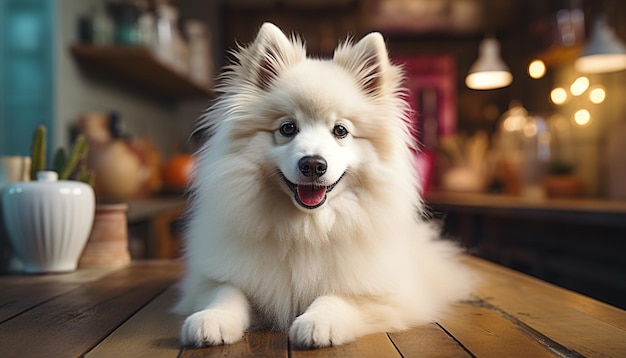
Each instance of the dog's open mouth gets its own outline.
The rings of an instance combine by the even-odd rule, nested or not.
[[[328,186],[324,186],[312,184],[296,184],[291,182],[283,175],[283,179],[294,194],[294,196],[298,204],[307,209],[314,209],[323,205],[326,200],[328,192],[332,191],[343,177],[343,175],[334,183]]]

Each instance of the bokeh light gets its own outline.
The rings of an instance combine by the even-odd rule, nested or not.
[[[574,113],[574,122],[580,126],[584,126],[590,123],[591,119],[591,116],[589,111],[585,109],[580,109]]]
[[[564,103],[567,99],[568,95],[566,90],[560,87],[557,87],[552,90],[550,94],[550,97],[553,103],[560,105]]]
[[[606,97],[606,92],[603,88],[599,87],[595,87],[597,88],[592,89],[589,94],[589,98],[592,103],[597,104],[603,103]]]
[[[570,87],[570,92],[575,96],[579,96],[585,92],[589,87],[589,81],[587,77],[582,76],[580,77],[579,77],[574,81]]]
[[[529,64],[528,69],[528,73],[532,79],[539,79],[543,77],[544,76],[546,72],[546,68],[545,63],[541,60],[536,59],[538,60],[534,60]]]

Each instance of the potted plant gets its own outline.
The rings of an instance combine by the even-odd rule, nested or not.
[[[548,173],[544,180],[543,185],[545,189],[547,196],[553,198],[574,198],[582,196],[584,189],[584,185],[581,179],[575,174],[573,166],[567,163],[559,161],[555,161],[549,166]]]
[[[25,272],[30,273],[64,272],[75,270],[80,256],[91,231],[95,208],[95,196],[92,187],[89,183],[93,182],[93,177],[84,165],[79,166],[86,155],[88,148],[84,136],[77,137],[70,155],[66,155],[63,149],[58,150],[55,156],[53,170],[47,170],[46,161],[46,128],[40,125],[35,131],[31,148],[31,181],[14,183],[5,188],[2,193],[3,216],[9,240],[16,255],[21,261]]]

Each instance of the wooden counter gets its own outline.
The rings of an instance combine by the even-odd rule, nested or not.
[[[439,210],[450,210],[499,216],[513,216],[523,218],[538,218],[563,222],[578,222],[587,224],[604,225],[626,228],[626,200],[610,200],[590,199],[584,198],[578,199],[528,198],[503,195],[471,193],[429,192],[424,196],[427,204]]]
[[[31,276],[0,276],[0,357],[158,357],[329,357],[432,357],[624,357],[626,353],[626,312],[594,300],[477,258],[468,257],[467,261],[482,278],[483,283],[471,301],[455,305],[448,317],[437,322],[399,333],[377,334],[363,337],[348,345],[308,351],[292,350],[285,333],[257,332],[247,334],[243,341],[235,344],[195,350],[182,349],[177,341],[182,318],[168,312],[175,300],[176,292],[173,287],[181,271],[181,265],[175,261],[141,261],[121,270],[81,270],[66,274]]]

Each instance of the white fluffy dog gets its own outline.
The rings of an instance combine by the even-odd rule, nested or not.
[[[191,315],[184,321],[181,336],[184,345],[196,347],[237,342],[249,328],[262,327],[289,331],[290,340],[298,347],[320,347],[342,344],[369,333],[403,329],[436,319],[450,302],[467,297],[472,275],[459,263],[457,247],[438,238],[438,231],[423,219],[408,125],[408,107],[403,98],[401,70],[390,63],[383,38],[379,33],[371,33],[355,44],[347,42],[337,48],[331,61],[309,58],[300,39],[287,37],[275,26],[266,22],[251,45],[234,52],[236,62],[226,69],[218,89],[222,96],[207,113],[204,124],[213,134],[198,153],[185,251],[187,265],[178,312]]]

